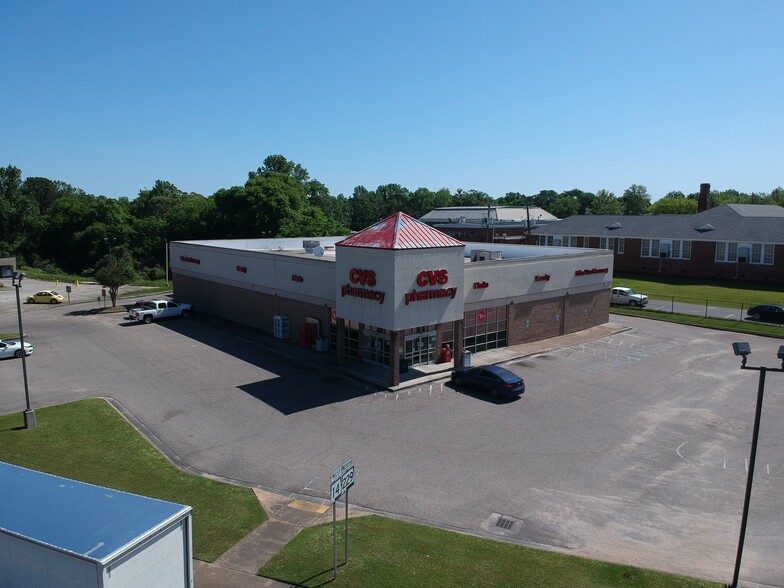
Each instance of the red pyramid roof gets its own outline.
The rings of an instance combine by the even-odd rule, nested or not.
[[[342,241],[338,242],[335,246],[342,246],[387,249],[413,249],[451,247],[463,247],[464,243],[413,218],[401,212],[397,212],[369,227],[348,237]]]

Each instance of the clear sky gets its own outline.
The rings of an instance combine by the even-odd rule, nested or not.
[[[618,196],[633,183],[646,186],[654,200],[672,190],[695,193],[703,181],[715,188],[764,193],[784,184],[784,1],[665,0],[419,1],[262,0],[248,1],[77,1],[4,0],[1,9],[0,166],[17,165],[24,175],[61,180],[96,195],[133,197],[159,179],[207,196],[222,188],[239,185],[272,153],[301,164],[334,195],[351,195],[354,188],[396,183],[408,188],[481,190],[497,198],[510,191],[533,195],[543,189],[609,189]]]

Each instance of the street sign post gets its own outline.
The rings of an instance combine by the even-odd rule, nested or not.
[[[333,578],[337,579],[337,529],[336,502],[341,495],[345,495],[345,563],[348,564],[348,489],[354,485],[354,468],[352,459],[349,459],[331,473],[330,479],[331,483],[330,493],[333,510]]]

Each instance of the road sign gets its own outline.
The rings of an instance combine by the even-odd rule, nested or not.
[[[354,483],[354,468],[352,460],[349,459],[331,474],[331,502],[333,503],[351,487]]]
[[[330,477],[331,481],[331,489],[330,493],[333,510],[333,579],[337,579],[337,535],[336,502],[339,497],[344,494],[346,498],[345,505],[345,562],[348,563],[348,490],[354,483],[354,468],[352,460],[350,458],[338,468],[333,471]]]

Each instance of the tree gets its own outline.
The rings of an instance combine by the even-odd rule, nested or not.
[[[309,175],[306,169],[300,165],[288,160],[282,155],[270,155],[263,161],[263,166],[254,171],[249,172],[249,180],[259,177],[267,173],[272,172],[280,173],[290,177],[302,184],[306,183],[309,179]]]
[[[425,188],[419,188],[411,194],[409,200],[409,209],[407,213],[414,218],[420,218],[429,212],[437,208],[452,206],[452,196],[448,189],[442,187],[438,192],[433,192]]]
[[[649,214],[657,215],[662,214],[693,214],[697,212],[697,201],[686,197],[681,191],[674,191],[669,193],[651,205],[649,209]]]
[[[645,186],[634,184],[626,189],[620,199],[624,206],[625,214],[638,216],[647,214],[651,203],[650,196]]]
[[[595,198],[595,194],[583,191],[575,188],[561,193],[561,197],[568,196],[575,199],[578,204],[578,210],[576,214],[582,215],[586,214],[586,212],[592,205]]]
[[[23,226],[26,221],[38,214],[37,206],[34,201],[27,197],[22,189],[21,170],[10,165],[4,168],[0,168],[0,243],[5,242],[10,249],[15,250],[18,242],[22,240],[23,234]]]
[[[496,202],[497,205],[510,206],[525,206],[529,197],[526,197],[524,194],[516,192],[507,192],[505,195],[497,199]]]
[[[351,217],[350,228],[353,230],[359,230],[374,224],[383,218],[383,204],[380,196],[374,192],[369,191],[361,185],[354,188],[350,203]]]
[[[376,194],[380,197],[382,204],[382,218],[399,211],[409,213],[410,207],[410,191],[398,184],[387,184],[379,186],[376,190]]]
[[[110,296],[113,308],[116,305],[117,294],[120,287],[133,281],[136,277],[136,275],[131,258],[126,255],[121,256],[115,255],[110,257],[108,256],[102,259],[95,275],[97,280],[103,285],[109,288]]]
[[[772,202],[772,204],[776,204],[780,206],[784,206],[784,188],[778,187],[772,190],[770,195]]]
[[[560,195],[555,190],[541,190],[538,194],[534,196],[534,200],[537,206],[548,212],[552,213],[551,209]]]
[[[462,189],[457,189],[453,199],[453,206],[463,207],[468,206],[486,206],[493,203],[493,199],[486,193],[478,190],[472,190],[465,191]]]
[[[575,197],[561,194],[550,207],[549,212],[555,216],[561,219],[578,214],[580,207],[579,203]]]
[[[305,209],[293,212],[282,224],[278,233],[280,237],[335,236],[346,235],[351,232],[348,228],[333,219],[328,217],[321,209],[308,205]]]
[[[130,203],[130,209],[132,214],[138,218],[157,217],[162,218],[180,201],[187,195],[170,182],[157,179],[152,189],[146,189],[140,190],[137,198]]]
[[[208,199],[198,195],[192,194],[177,203],[166,215],[166,235],[169,240],[198,239],[207,239],[211,237],[212,226],[211,219],[214,215],[215,205],[214,199]]]
[[[612,192],[602,189],[597,192],[592,205],[586,212],[586,214],[599,215],[620,215],[624,214],[624,204]]]
[[[46,214],[49,209],[56,200],[60,197],[67,194],[74,194],[78,191],[64,182],[54,181],[41,177],[31,177],[24,180],[21,188],[26,197],[37,203],[37,207],[40,214]]]

